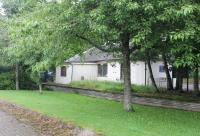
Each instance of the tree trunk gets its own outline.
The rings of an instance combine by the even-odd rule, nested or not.
[[[128,112],[132,112],[133,111],[132,102],[132,94],[131,89],[132,91],[131,84],[131,74],[130,69],[131,71],[130,62],[130,56],[129,39],[129,34],[124,34],[122,38],[122,46],[123,62],[123,66],[124,82],[124,110]]]
[[[15,67],[16,67],[15,72],[16,76],[16,80],[15,78],[16,82],[15,80],[16,84],[16,90],[19,90],[19,64],[17,63]]]
[[[39,81],[38,83],[39,89],[40,94],[42,94],[42,81],[41,72],[38,73]]]
[[[176,86],[175,90],[182,92],[183,90],[183,69],[182,68],[178,68],[176,74]]]
[[[151,81],[153,85],[156,90],[156,92],[159,92],[159,90],[156,84],[152,70],[150,59],[150,57],[148,54],[147,59],[147,63],[148,67],[151,80]]]
[[[42,86],[42,85],[43,84],[39,83],[39,91],[41,95],[42,93],[42,89],[43,91]]]
[[[178,82],[179,87],[178,87],[180,92],[183,92],[183,75],[181,70],[179,77],[179,82],[178,80],[179,84]]]
[[[180,79],[179,76],[180,78],[179,73],[180,75],[179,69],[177,69],[176,74],[176,85],[175,90],[179,90],[179,81]]]
[[[199,92],[199,75],[198,66],[197,66],[194,71],[194,78],[193,76],[194,80],[194,91]]]
[[[162,57],[163,57],[164,68],[166,73],[167,81],[167,90],[173,90],[173,85],[172,81],[168,67],[168,65],[166,57],[164,53],[163,53]]]

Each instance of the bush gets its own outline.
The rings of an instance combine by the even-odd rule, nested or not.
[[[32,72],[31,71],[24,68],[22,68],[20,74],[21,72],[20,77],[20,89],[27,90],[33,90],[38,89],[37,83],[35,81],[32,77]]]
[[[15,89],[15,76],[14,72],[10,71],[12,72],[6,72],[0,73],[0,90],[11,90]]]
[[[15,88],[15,71],[13,67],[11,66],[0,66],[0,90],[14,90]],[[36,83],[34,81],[31,77],[30,74],[31,76],[31,71],[26,69],[29,69],[25,67],[21,67],[20,70],[19,76],[20,76],[19,80],[20,84],[20,89],[25,90],[32,90],[37,89]]]

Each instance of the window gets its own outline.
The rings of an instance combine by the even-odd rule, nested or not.
[[[164,65],[160,65],[159,68],[159,72],[163,73],[164,71],[165,73]]]
[[[98,76],[101,77],[106,77],[107,75],[107,64],[98,64]]]
[[[61,69],[61,77],[66,77],[67,75],[67,70],[66,66],[62,66]]]

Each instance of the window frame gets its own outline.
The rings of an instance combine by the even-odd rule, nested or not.
[[[60,76],[63,77],[67,77],[67,66],[61,66],[60,69]]]
[[[159,73],[164,73],[165,71],[164,65],[159,65]]]
[[[108,64],[106,63],[102,63],[104,64],[98,64],[97,67],[98,77],[107,77],[108,71]]]

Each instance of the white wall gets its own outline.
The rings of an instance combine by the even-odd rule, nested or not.
[[[58,66],[56,69],[56,75],[55,82],[57,83],[64,84],[68,84],[72,81],[77,81],[81,80],[81,76],[82,78],[83,76],[84,80],[96,80],[97,74],[97,65],[92,63],[87,63],[83,64],[77,63],[78,64],[69,65],[65,64],[67,65]],[[61,68],[62,66],[66,66],[67,68],[67,76],[65,77],[61,77]]]
[[[97,80],[101,80],[102,82],[102,80],[107,81],[120,81],[120,63],[116,61],[112,61],[114,62],[110,62],[106,63],[108,64],[108,72],[106,77],[98,77],[97,75]],[[103,64],[107,62],[101,62],[97,64]]]
[[[140,61],[139,61],[135,63],[131,63],[131,82],[132,84],[145,85],[145,63]],[[163,65],[163,62],[162,61],[158,61],[156,62],[152,62],[151,65],[154,77],[156,82],[158,86],[166,86],[166,76],[165,72],[160,72],[159,69],[160,65]],[[147,69],[146,74],[146,84],[148,85],[152,85],[152,83],[150,77],[148,66],[146,64]],[[172,72],[169,73],[172,75]]]
[[[165,70],[164,72],[160,72],[159,69],[160,65],[161,65],[165,66],[164,65],[162,61],[158,61],[156,62],[152,62],[151,64],[154,77],[157,84],[157,86],[162,87],[166,87],[167,86],[167,82]],[[150,76],[148,76],[148,81],[147,82],[151,85],[152,84],[151,81]],[[172,72],[170,72],[171,77],[172,76]],[[170,64],[169,67],[171,67]],[[149,75],[149,72],[148,73]]]
[[[131,63],[131,82],[132,84],[143,85],[145,84],[145,63],[140,61],[139,61],[135,63]]]
[[[97,64],[95,63],[82,63],[84,64],[77,63],[73,64],[73,68],[72,67],[71,65],[64,65],[67,66],[67,76],[65,77],[61,77],[61,67],[57,67],[56,70],[56,79],[55,81],[56,83],[67,84],[71,82],[71,80],[76,81],[82,80],[80,79],[84,76],[84,80],[98,80],[103,81],[101,80],[110,81],[121,81],[120,78],[121,67],[119,62],[115,61],[111,62],[108,62],[108,72],[106,77],[98,77],[98,71]],[[131,63],[131,82],[132,84],[145,85],[145,63],[141,61],[139,61],[135,63]],[[158,85],[158,86],[162,85],[162,81],[160,84],[159,79],[164,78],[166,78],[166,76],[165,72],[159,72],[159,66],[164,64],[160,61],[151,64],[154,76],[155,79]],[[147,70],[146,81],[147,85],[151,85],[151,79],[150,79],[148,67],[147,66]],[[98,62],[101,64],[105,63],[107,62]],[[72,70],[72,68],[73,69],[73,73]],[[70,76],[74,75],[73,76],[73,77]]]
[[[73,81],[77,81],[81,80],[81,76],[82,78],[83,76],[84,80],[96,80],[97,74],[97,64],[92,64],[93,63],[89,64],[74,64],[73,67],[74,65],[73,72]]]
[[[166,76],[165,72],[159,72],[159,69],[160,65],[164,65],[163,62],[159,61],[158,62],[152,63],[151,64],[153,73],[155,77],[156,78],[160,77],[161,78],[166,78]]]
[[[71,82],[71,80],[72,66],[70,65],[62,65],[62,66],[58,66],[56,69],[56,73],[55,82],[58,83],[63,84],[67,84]],[[61,68],[63,66],[66,66],[67,68],[67,72],[66,77],[61,77]]]

